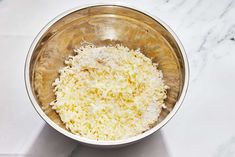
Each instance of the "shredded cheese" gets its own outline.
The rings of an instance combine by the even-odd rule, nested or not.
[[[90,45],[75,49],[76,55],[70,57],[65,62],[66,66],[59,71],[60,74],[53,84],[56,100],[51,103],[52,109],[56,110],[67,128],[73,133],[90,139],[101,140],[119,140],[137,135],[149,129],[151,125],[156,122],[163,106],[166,93],[167,86],[164,84],[162,72],[157,69],[157,65],[152,63],[152,61],[141,53],[140,50],[131,50],[120,45],[113,46],[97,47]]]

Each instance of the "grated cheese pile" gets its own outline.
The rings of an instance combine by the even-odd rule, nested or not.
[[[60,75],[53,84],[56,100],[51,103],[52,107],[59,115],[67,128],[73,133],[90,139],[101,140],[119,140],[137,135],[149,129],[151,125],[156,122],[164,104],[164,100],[166,97],[166,92],[167,86],[164,84],[162,72],[158,70],[155,64],[138,50],[131,50],[126,47],[118,45],[114,46],[98,47],[90,45],[75,49],[76,55],[70,57],[65,62],[66,66],[59,71]]]

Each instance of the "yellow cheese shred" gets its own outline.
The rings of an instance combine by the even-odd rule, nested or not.
[[[112,46],[96,47],[91,45],[87,45],[74,50],[77,55],[71,56],[65,61],[66,66],[59,71],[59,76],[53,84],[56,100],[51,103],[52,108],[58,113],[66,127],[74,134],[91,139],[100,140],[116,140],[123,139],[137,135],[149,129],[151,125],[156,122],[163,106],[166,93],[167,86],[164,84],[162,72],[157,69],[157,65],[152,63],[153,62],[139,51],[141,50],[131,50],[128,48],[120,45]]]

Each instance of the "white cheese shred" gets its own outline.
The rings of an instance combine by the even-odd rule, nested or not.
[[[56,111],[67,128],[73,133],[90,139],[101,140],[116,140],[123,139],[137,135],[149,129],[151,125],[157,121],[162,108],[164,107],[164,100],[166,97],[166,92],[167,86],[164,84],[162,72],[157,69],[157,64],[155,64],[138,50],[131,50],[128,48],[120,45],[112,46],[96,47],[93,45],[86,45],[74,50],[77,55],[71,56],[65,61],[66,67],[60,69],[58,77],[53,84],[56,100],[51,103],[52,108]]]

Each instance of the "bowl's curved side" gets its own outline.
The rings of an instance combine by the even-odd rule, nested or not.
[[[42,29],[34,40],[29,50],[25,63],[25,70],[24,68],[25,76],[24,74],[25,79],[25,83],[27,90],[28,95],[34,107],[40,116],[51,126],[59,132],[73,139],[86,144],[97,146],[103,146],[110,147],[124,145],[132,143],[141,139],[153,133],[159,129],[167,123],[175,114],[181,105],[187,91],[189,80],[189,67],[187,57],[183,46],[173,30],[158,18],[150,15],[150,14],[145,12],[140,9],[135,9],[123,6],[109,5],[97,5],[95,6],[88,6],[75,8],[65,12],[55,18],[50,22]],[[34,52],[37,45],[41,38],[49,28],[62,18],[78,10],[85,9],[91,7],[105,7],[103,6],[110,7],[109,9],[113,9],[116,7],[121,7],[144,14],[150,18],[152,18],[162,26],[172,37],[175,41],[175,45],[176,49],[179,49],[180,54],[178,54],[181,59],[181,63],[182,67],[183,79],[182,88],[177,101],[174,106],[172,110],[161,122],[149,130],[137,136],[126,139],[114,141],[100,141],[92,140],[75,135],[62,128],[50,119],[44,112],[40,106],[35,96],[32,85],[32,75],[31,77],[33,67],[32,63],[37,59],[37,55]]]

